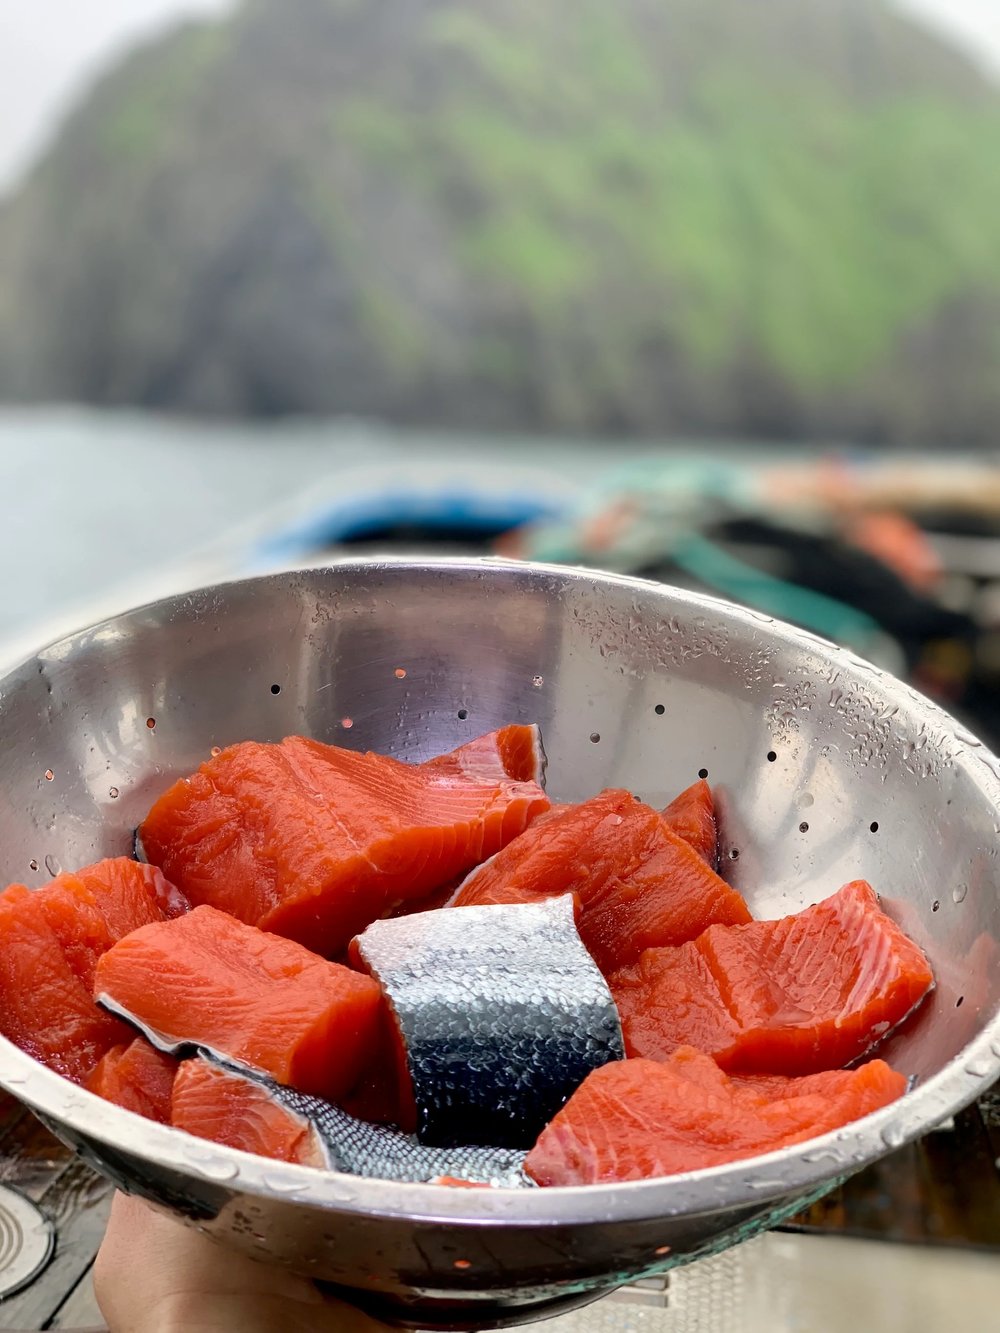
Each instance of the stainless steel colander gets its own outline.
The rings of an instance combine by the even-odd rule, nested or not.
[[[881,1052],[916,1084],[900,1102],[820,1140],[731,1166],[627,1185],[519,1192],[466,1190],[365,1180],[264,1160],[196,1140],[99,1101],[0,1040],[0,1084],[32,1106],[55,1132],[116,1183],[173,1210],[227,1242],[345,1288],[350,1299],[417,1327],[506,1324],[585,1301],[603,1289],[744,1239],[968,1103],[1000,1073],[1000,767],[989,751],[916,693],[848,653],[751,612],[658,585],[582,571],[488,561],[357,561],[219,586],[138,609],[55,643],[0,680],[0,874],[37,885],[55,871],[131,851],[133,830],[158,792],[206,759],[212,746],[297,733],[416,761],[503,723],[538,721],[549,757],[548,788],[557,800],[576,800],[614,784],[661,805],[701,772],[709,774],[721,806],[724,871],[760,916],[793,912],[858,876],[872,880],[886,908],[927,951],[938,978],[932,999]]]

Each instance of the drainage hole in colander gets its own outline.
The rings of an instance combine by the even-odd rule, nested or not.
[[[352,717],[342,717],[340,724],[343,729],[348,730],[352,728],[354,724]]]
[[[270,687],[270,691],[272,695],[276,695],[280,694],[281,690],[281,686],[277,683],[273,683]]]
[[[39,868],[39,864],[37,859],[32,858],[29,862],[29,869],[36,872]]]
[[[591,743],[595,744],[599,743],[601,738],[600,733],[596,732],[592,732],[589,738]]]
[[[772,763],[776,761],[777,756],[775,751],[771,750],[766,755],[767,761]]]
[[[457,713],[458,720],[466,720],[468,717],[468,710],[465,708],[460,708]]]
[[[874,833],[878,832],[879,828],[879,824],[877,821],[873,821],[870,825],[870,832]]]
[[[956,1001],[956,1008],[961,1007],[964,1001],[964,995],[960,995]]]
[[[147,729],[152,730],[156,727],[156,718],[151,716],[146,719],[146,724]]]
[[[804,821],[798,825],[800,833],[805,833],[809,831],[809,826],[808,822]]]
[[[935,899],[932,905],[932,912],[937,912],[940,907],[940,901]]]
[[[734,860],[734,861],[738,859],[740,854],[739,849],[734,847],[729,852],[730,859]]]
[[[698,777],[703,780],[708,778],[709,773],[708,769],[704,767],[698,770]]]
[[[654,707],[654,712],[658,715],[662,716],[665,712],[665,706],[662,704],[656,704]]]

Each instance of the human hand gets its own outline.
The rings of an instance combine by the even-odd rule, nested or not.
[[[348,1305],[323,1295],[313,1283],[284,1269],[260,1263],[155,1210],[138,1199],[116,1193],[108,1227],[94,1266],[95,1293],[110,1333],[382,1333],[385,1327]]]

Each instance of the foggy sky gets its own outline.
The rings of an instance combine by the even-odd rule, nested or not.
[[[184,16],[221,14],[232,7],[236,0],[27,0],[0,0],[0,193],[12,188],[42,151],[61,121],[90,84],[131,45],[150,38]],[[897,4],[933,21],[981,62],[1000,73],[1000,0],[895,0]]]

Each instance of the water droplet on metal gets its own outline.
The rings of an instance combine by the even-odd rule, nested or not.
[[[883,1143],[887,1148],[892,1149],[898,1148],[903,1144],[905,1137],[904,1132],[900,1126],[890,1125],[885,1128],[881,1133],[881,1138]]]
[[[830,1148],[822,1151],[804,1155],[803,1161],[810,1164],[819,1164],[827,1161],[831,1163],[839,1165],[842,1159],[840,1154]]]
[[[968,893],[968,887],[965,883],[958,885],[953,889],[952,894],[953,901],[957,904],[963,903]]]
[[[532,679],[532,684],[533,688],[540,689],[544,683],[544,678],[540,675],[535,675]]]
[[[209,1151],[194,1149],[185,1147],[183,1154],[188,1163],[202,1175],[211,1180],[221,1182],[225,1182],[235,1179],[239,1173],[239,1167],[214,1155]]]
[[[44,858],[44,865],[49,874],[54,877],[60,874],[62,869],[61,864],[57,857],[51,854],[47,854]]]
[[[277,1194],[289,1195],[298,1193],[304,1189],[308,1190],[308,1186],[296,1181],[290,1181],[281,1176],[265,1173],[262,1177],[264,1184],[273,1192]]]
[[[965,1067],[965,1071],[970,1077],[977,1078],[982,1078],[988,1076],[993,1072],[991,1064],[984,1060],[982,1061],[974,1061]]]
[[[118,787],[112,786],[109,790],[109,795],[111,799],[117,799],[120,794]]]
[[[787,1182],[780,1178],[758,1178],[749,1180],[748,1183],[751,1189],[759,1191],[768,1190],[776,1190],[787,1186]]]
[[[982,742],[970,733],[960,730],[955,730],[955,738],[964,745],[971,748],[978,748],[982,746]]]
[[[339,1189],[326,1182],[323,1193],[324,1199],[333,1203],[348,1204],[356,1202],[357,1196],[354,1191],[345,1189]]]

